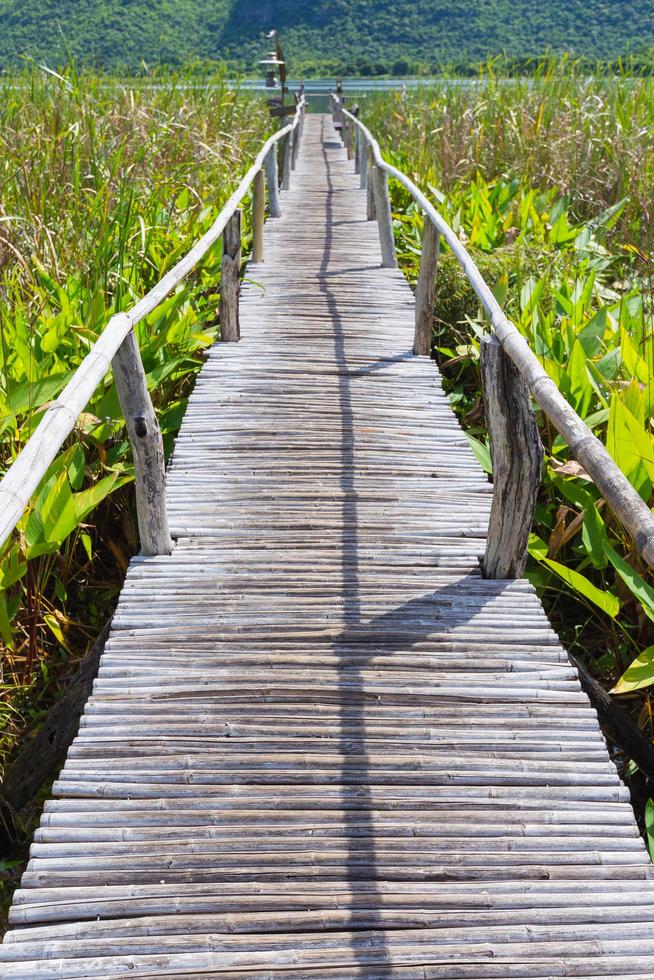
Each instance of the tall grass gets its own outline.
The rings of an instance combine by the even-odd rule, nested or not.
[[[134,86],[71,71],[62,76],[41,70],[2,80],[0,92],[0,471],[4,471],[25,444],[49,401],[59,392],[112,315],[148,290],[209,226],[271,127],[265,104],[229,90],[220,75],[192,87],[183,76],[153,77]],[[110,611],[137,539],[132,502],[132,460],[114,385],[109,374],[90,403],[14,535],[0,554],[0,632],[4,681],[0,703],[0,768],[21,734],[41,716]],[[145,368],[168,450],[181,419],[190,383],[201,362],[201,351],[216,337],[220,255],[214,251],[196,273],[137,329]]]
[[[433,89],[391,94],[371,101],[362,114],[394,164],[409,173],[428,192],[475,257],[485,277],[568,400],[600,438],[645,501],[654,505],[654,348],[651,243],[654,212],[654,83],[650,80],[577,78],[554,71],[540,79],[488,80],[476,85],[443,84]],[[586,475],[570,458],[567,446],[541,415],[541,431],[546,450],[546,464],[531,543],[529,576],[540,590],[568,646],[632,708],[640,725],[653,736],[654,634],[654,589],[650,572]],[[444,368],[452,401],[461,415],[479,459],[490,469],[478,370],[479,339],[486,326],[476,300],[452,255],[445,250],[439,266],[434,352]],[[391,184],[399,256],[409,276],[417,276],[422,219],[401,186]]]

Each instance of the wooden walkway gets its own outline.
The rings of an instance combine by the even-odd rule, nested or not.
[[[249,267],[241,305],[242,342],[213,347],[191,400],[167,478],[172,530],[178,541],[172,557],[133,560],[82,727],[42,818],[0,957],[6,978],[120,977],[323,978],[654,978],[654,881],[625,791],[608,756],[593,712],[528,582],[484,582],[477,571],[490,508],[490,490],[443,395],[433,362],[412,355],[413,296],[400,272],[381,268],[376,225],[365,220],[365,197],[326,116],[309,116],[292,189],[283,195],[284,217],[266,224],[266,263]]]

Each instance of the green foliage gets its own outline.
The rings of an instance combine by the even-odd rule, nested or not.
[[[609,4],[602,0],[551,0],[546,4],[525,0],[518,5],[510,0],[461,0],[456,4],[443,0],[326,0],[318,5],[299,0],[272,0],[264,5],[257,0],[155,0],[0,0],[0,65],[15,65],[23,54],[55,66],[66,62],[70,52],[76,60],[99,69],[139,69],[142,63],[176,65],[226,59],[232,67],[253,72],[262,53],[264,33],[274,27],[282,32],[285,50],[295,74],[324,74],[399,75],[424,74],[446,66],[466,69],[491,55],[506,54],[505,70],[533,71],[546,47],[557,53],[572,52],[590,59],[612,60],[632,52],[643,53],[642,64],[651,65],[646,46],[654,46],[654,26],[648,5],[635,0]]]
[[[62,75],[35,71],[4,82],[0,99],[0,470],[4,472],[29,438],[46,405],[60,392],[112,315],[142,297],[207,229],[268,133],[270,120],[264,103],[231,92],[217,75],[206,88],[189,87],[185,76],[166,76],[159,85],[140,89],[69,71]],[[5,685],[0,706],[0,764],[26,723],[47,708],[59,685],[110,612],[129,558],[138,547],[132,495],[133,461],[111,373],[96,392],[0,556],[0,629]],[[202,266],[136,329],[148,383],[169,451],[204,348],[216,338],[220,266],[220,247],[210,252]]]
[[[484,87],[441,86],[415,93],[394,93],[368,101],[363,118],[390,151],[387,158],[430,192],[437,207],[469,249],[491,287],[566,398],[605,445],[634,487],[650,505],[654,504],[654,298],[651,267],[654,170],[654,85],[648,80],[577,79],[554,72],[532,82],[489,79]],[[648,687],[654,684],[654,588],[651,574],[583,469],[570,456],[567,445],[540,413],[539,419],[546,460],[530,549],[529,577],[540,591],[568,646],[598,675],[615,684],[615,694],[645,689],[641,724],[652,718]],[[439,263],[433,348],[443,370],[453,405],[460,414],[478,459],[489,466],[479,383],[479,339],[487,323],[457,261],[445,247]],[[391,181],[398,253],[409,278],[417,277],[422,218],[403,188]]]

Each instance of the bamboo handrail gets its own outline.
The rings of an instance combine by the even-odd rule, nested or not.
[[[60,395],[45,412],[35,431],[0,482],[0,547],[4,544],[22,516],[38,486],[95,390],[111,368],[113,359],[136,325],[158,307],[175,288],[194,269],[220,237],[248,191],[257,174],[264,168],[267,156],[283,138],[289,139],[299,125],[306,108],[306,101],[303,96],[298,103],[293,120],[266,140],[250,167],[210,228],[181,260],[144,296],[129,310],[113,316]],[[146,536],[139,510],[139,523],[142,547]],[[145,554],[158,553],[157,546],[143,548]],[[143,372],[139,355],[136,370]],[[167,539],[166,519],[163,540]]]
[[[536,401],[568,445],[573,456],[590,476],[617,518],[630,535],[638,552],[649,566],[654,569],[654,515],[614,461],[604,446],[570,405],[544,369],[518,329],[506,316],[468,251],[448,224],[422,192],[408,176],[384,160],[377,141],[361,120],[346,110],[338,97],[332,94],[331,98],[337,111],[358,127],[371,151],[376,166],[395,179],[407,190],[447,243],[459,262],[469,282],[487,314],[494,333],[504,350],[514,363]]]

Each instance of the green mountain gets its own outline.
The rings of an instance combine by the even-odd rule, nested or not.
[[[363,0],[144,0],[0,0],[0,66],[7,68],[19,64],[23,54],[53,66],[67,61],[67,51],[79,62],[106,69],[137,68],[141,63],[179,66],[194,61],[227,60],[232,67],[252,72],[265,47],[263,33],[274,26],[280,31],[293,74],[338,73],[403,74],[448,65],[470,64],[501,52],[516,60],[536,56],[548,49],[607,61],[654,46],[654,21],[652,0]]]

